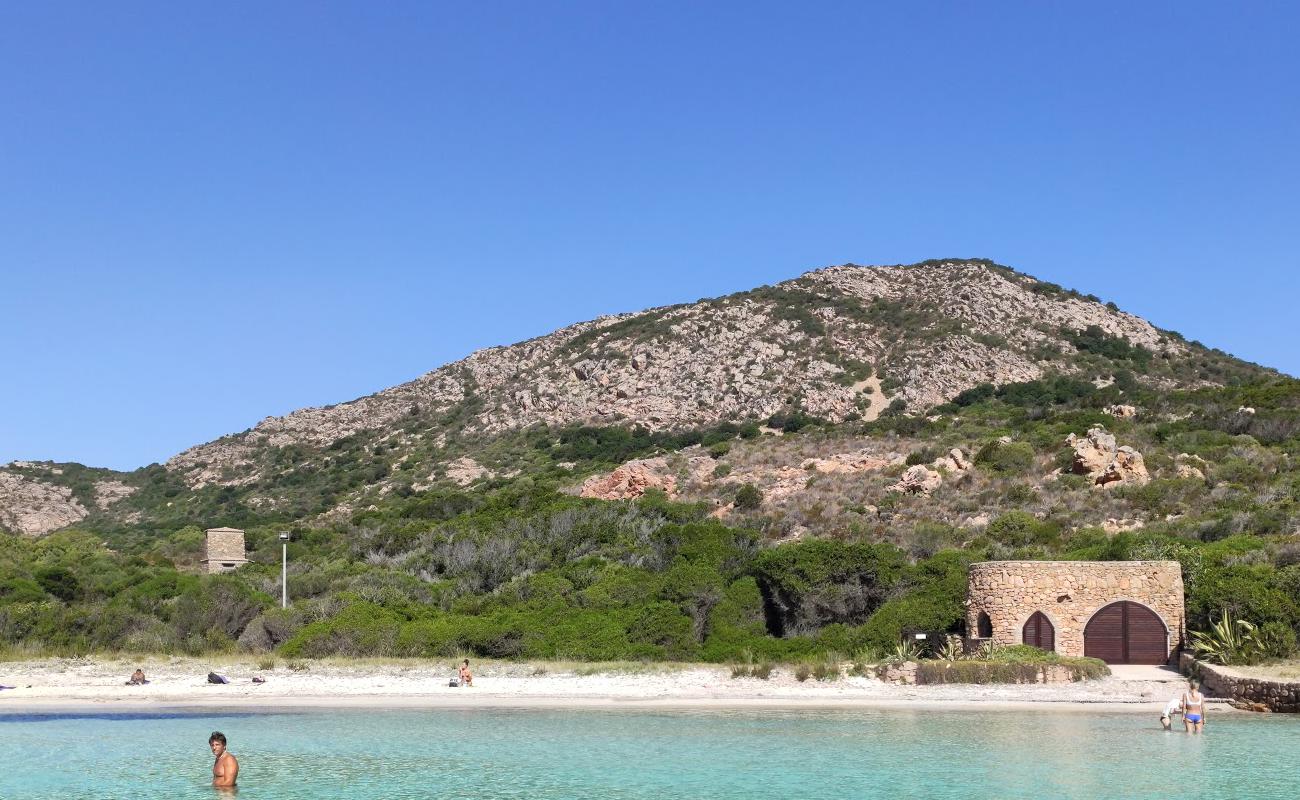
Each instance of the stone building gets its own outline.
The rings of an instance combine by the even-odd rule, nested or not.
[[[1165,664],[1175,657],[1185,634],[1184,589],[1178,561],[1077,562],[1061,561],[995,561],[972,564],[968,572],[967,621],[968,638],[975,647],[988,640],[1001,645],[1029,644],[1067,656],[1092,656],[1110,663]]]
[[[206,530],[206,534],[202,564],[203,571],[209,574],[229,572],[248,562],[245,552],[244,530],[221,527]]]

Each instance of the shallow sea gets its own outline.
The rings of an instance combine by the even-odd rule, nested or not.
[[[239,798],[464,798],[468,800],[578,798],[631,800],[685,798],[1167,798],[1294,798],[1300,795],[1300,718],[1277,715],[1212,715],[1204,735],[1166,734],[1147,715],[1031,711],[949,712],[921,710],[572,711],[534,710],[309,711],[248,714],[176,713],[7,714],[0,708],[0,797],[9,800],[55,798],[216,798],[219,794],[207,785],[212,759],[206,744],[210,731],[223,730],[241,764]]]

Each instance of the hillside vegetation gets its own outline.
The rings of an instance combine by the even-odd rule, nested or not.
[[[1257,624],[1265,660],[1293,653],[1300,615],[1300,383],[1191,343],[1094,300],[984,262],[880,270],[837,268],[740,295],[575,326],[541,340],[487,352],[489,362],[514,349],[513,378],[464,361],[434,373],[420,387],[456,380],[457,402],[416,404],[403,388],[404,413],[388,417],[392,396],[309,412],[307,419],[355,421],[335,438],[290,435],[293,416],[195,450],[177,462],[122,474],[70,464],[26,463],[4,469],[12,495],[63,498],[75,523],[41,537],[0,534],[0,643],[12,652],[277,650],[287,656],[372,655],[684,660],[788,659],[893,648],[903,628],[960,632],[967,564],[991,558],[1174,559],[1183,564],[1190,627],[1205,628],[1222,613]],[[1067,437],[1099,428],[1140,453],[1150,478],[1103,488],[1073,469]],[[615,397],[626,372],[647,386],[629,418],[556,414],[539,382],[548,374]],[[197,575],[202,527],[245,527],[252,563],[230,576]],[[666,483],[626,500],[585,498],[580,487],[634,460],[649,461]],[[709,391],[676,398],[681,385],[645,375],[656,360],[707,366]],[[710,323],[721,327],[714,340],[750,348],[752,365],[668,352],[704,337]],[[921,492],[897,488],[906,469],[939,464],[955,448],[965,455],[960,469],[933,467],[937,484]],[[291,530],[289,609],[278,606],[280,530]],[[731,314],[760,315],[776,339],[725,328]],[[908,298],[896,292],[947,278],[944,286]],[[714,396],[732,397],[712,416],[700,412]],[[1034,326],[1007,325],[1035,308]]]

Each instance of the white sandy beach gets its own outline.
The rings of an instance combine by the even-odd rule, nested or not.
[[[498,663],[475,664],[474,687],[454,688],[447,684],[455,672],[451,663],[308,662],[306,670],[291,671],[283,663],[264,671],[253,661],[206,662],[188,658],[142,659],[135,661],[111,659],[60,659],[0,663],[0,684],[18,688],[0,691],[0,712],[94,706],[135,707],[228,707],[238,709],[301,707],[525,707],[678,708],[775,707],[838,708],[889,707],[964,709],[1108,710],[1152,713],[1182,688],[1178,674],[1149,668],[1117,667],[1108,679],[1071,684],[902,686],[852,675],[833,682],[798,681],[789,668],[778,668],[768,680],[731,677],[728,666],[681,665],[600,671],[588,666]],[[151,681],[147,686],[124,685],[136,665],[143,668]],[[226,676],[232,682],[224,686],[205,681],[209,669]],[[253,683],[254,675],[265,679],[265,683]]]

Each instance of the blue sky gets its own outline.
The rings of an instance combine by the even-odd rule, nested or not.
[[[482,347],[513,342],[597,315],[726,294],[836,263],[901,263],[946,256],[987,257],[1088,293],[1245,358],[1300,375],[1295,321],[1300,291],[1300,70],[1292,42],[1300,13],[1283,3],[840,3],[604,2],[115,4],[43,2],[0,6],[0,314],[6,340],[0,390],[0,459],[51,459],[130,469],[300,407],[345,401],[402,382]]]

